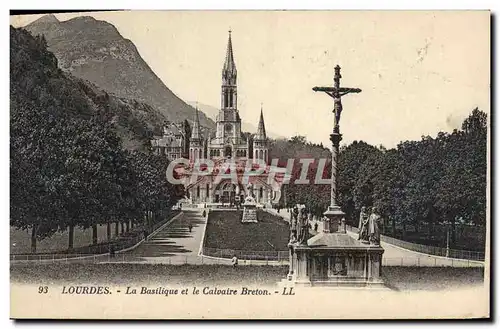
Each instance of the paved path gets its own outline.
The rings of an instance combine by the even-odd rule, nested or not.
[[[205,232],[206,218],[202,216],[202,209],[183,210],[183,214],[166,225],[135,249],[116,255],[112,262],[140,262],[170,264],[230,264],[231,260],[203,256],[199,254]],[[394,245],[383,242],[381,244],[384,249],[383,266],[415,266],[438,267],[443,266],[466,267],[484,267],[484,262],[453,259],[420,253],[398,247]],[[246,261],[240,260],[239,265],[265,264],[274,265],[285,265],[288,261],[277,262],[255,261]],[[279,214],[273,209],[265,209],[276,215],[282,216],[285,220],[289,220],[289,214],[283,209]],[[357,238],[357,233],[347,231],[352,236]],[[190,233],[188,226],[190,222],[193,227]]]
[[[136,248],[123,254],[122,258],[127,261],[180,264],[187,263],[197,263],[201,262],[198,255],[204,234],[206,223],[206,218],[202,216],[202,211],[197,210],[186,210],[177,218],[166,225],[155,234],[150,236],[149,238]],[[191,223],[192,231],[188,230]]]
[[[69,259],[65,262],[80,262],[84,261],[97,262],[157,263],[162,264],[220,264],[231,265],[231,260],[199,255],[206,227],[206,218],[202,216],[202,209],[185,209],[183,213],[164,226],[133,250],[121,253],[117,253],[115,257],[110,258],[109,255],[86,257],[82,259]],[[425,254],[398,247],[394,245],[383,242],[381,244],[384,249],[383,266],[414,266],[437,267],[447,266],[462,267],[484,267],[484,262],[468,260],[460,260]],[[286,265],[288,260],[278,261],[248,261],[240,260],[239,265]],[[284,217],[284,220],[289,220],[287,210],[282,210],[279,215],[274,209],[265,209],[271,213]],[[347,231],[352,237],[357,238],[357,233]],[[190,233],[189,229],[189,223],[193,225]]]
[[[119,254],[118,253],[114,259],[102,258],[106,262],[110,261],[114,262],[176,264],[190,264],[194,265],[205,264],[219,264],[230,265],[232,260],[209,257],[200,255],[200,251],[203,241],[206,225],[206,218],[202,216],[203,209],[183,210],[182,215],[166,225],[133,250]],[[240,260],[238,265],[250,265],[259,264],[282,265],[286,263],[259,261],[248,261]],[[189,230],[189,222],[193,225],[191,233]]]

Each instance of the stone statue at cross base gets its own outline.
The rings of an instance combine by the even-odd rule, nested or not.
[[[370,215],[368,219],[367,228],[369,243],[373,245],[380,245],[380,234],[379,225],[381,218],[381,216],[379,215],[376,207],[373,207]]]
[[[307,217],[305,206],[300,207],[298,218],[299,216],[299,229],[298,240],[299,244],[307,244],[307,241],[309,237],[309,226],[308,215]]]
[[[358,240],[360,240],[363,242],[367,243],[369,242],[368,231],[368,227],[367,227],[369,215],[367,211],[366,212],[366,207],[363,206],[361,209],[360,215],[358,228],[359,232]]]
[[[297,237],[298,219],[299,211],[297,206],[294,206],[294,207],[291,213],[290,220],[290,239],[289,243],[293,243],[297,242]]]

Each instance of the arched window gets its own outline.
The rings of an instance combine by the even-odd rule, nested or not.
[[[228,107],[228,92],[226,92],[228,91],[224,92],[224,108]]]
[[[263,150],[260,150],[259,153],[259,159],[263,159]]]
[[[263,187],[260,187],[259,192],[259,198],[262,198],[263,196]]]
[[[200,195],[200,187],[198,184],[197,189],[197,196],[199,199]]]
[[[233,95],[232,91],[230,91],[229,96],[229,101],[230,99],[229,103],[229,107],[233,107]]]

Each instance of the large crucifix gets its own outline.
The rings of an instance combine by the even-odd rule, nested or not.
[[[343,216],[345,215],[340,208],[337,202],[337,165],[339,149],[339,146],[342,136],[339,131],[339,125],[342,108],[341,98],[350,93],[360,93],[362,89],[354,88],[340,87],[340,81],[341,77],[340,72],[340,67],[338,64],[335,68],[334,83],[333,87],[314,87],[312,91],[319,91],[324,92],[334,99],[334,107],[333,111],[335,116],[333,132],[330,136],[333,145],[332,152],[332,169],[331,194],[330,205],[328,209],[324,214],[329,221],[324,227],[323,231],[326,233],[331,233],[337,230],[335,228],[339,220],[343,220]],[[341,229],[345,232],[345,225],[342,225]]]
[[[342,97],[350,93],[360,93],[362,89],[355,88],[340,87],[340,80],[342,76],[340,74],[340,69],[341,69],[339,65],[337,65],[334,70],[335,70],[334,81],[334,87],[314,87],[312,91],[320,91],[324,92],[334,99],[334,109],[333,111],[335,115],[334,127],[334,131],[338,133],[339,131],[339,125],[340,117],[342,110],[342,106],[341,97]]]

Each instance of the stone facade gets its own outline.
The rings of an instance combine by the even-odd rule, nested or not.
[[[269,166],[264,172],[254,174],[243,180],[241,168],[245,168],[250,163],[257,162],[267,165],[269,161],[268,146],[262,107],[261,107],[257,133],[253,137],[252,145],[241,131],[241,120],[238,109],[237,99],[237,71],[234,58],[231,36],[230,32],[228,40],[225,59],[222,71],[221,98],[221,106],[216,119],[216,130],[214,135],[209,134],[207,139],[202,137],[197,108],[195,114],[189,146],[189,160],[191,167],[182,172],[185,179],[185,188],[188,197],[192,203],[225,204],[233,204],[244,199],[249,193],[247,185],[251,184],[256,203],[262,205],[278,202],[281,195],[281,185],[275,180],[268,181]],[[213,161],[215,167],[213,173],[193,179],[192,170],[196,162],[204,158]],[[238,179],[220,179],[218,173],[229,170],[237,171]],[[228,169],[227,163],[231,163],[232,169]]]
[[[185,130],[183,123],[166,122],[163,129],[163,136],[158,136],[151,140],[151,145],[155,153],[159,154],[163,154],[171,161],[185,156],[186,141]]]

